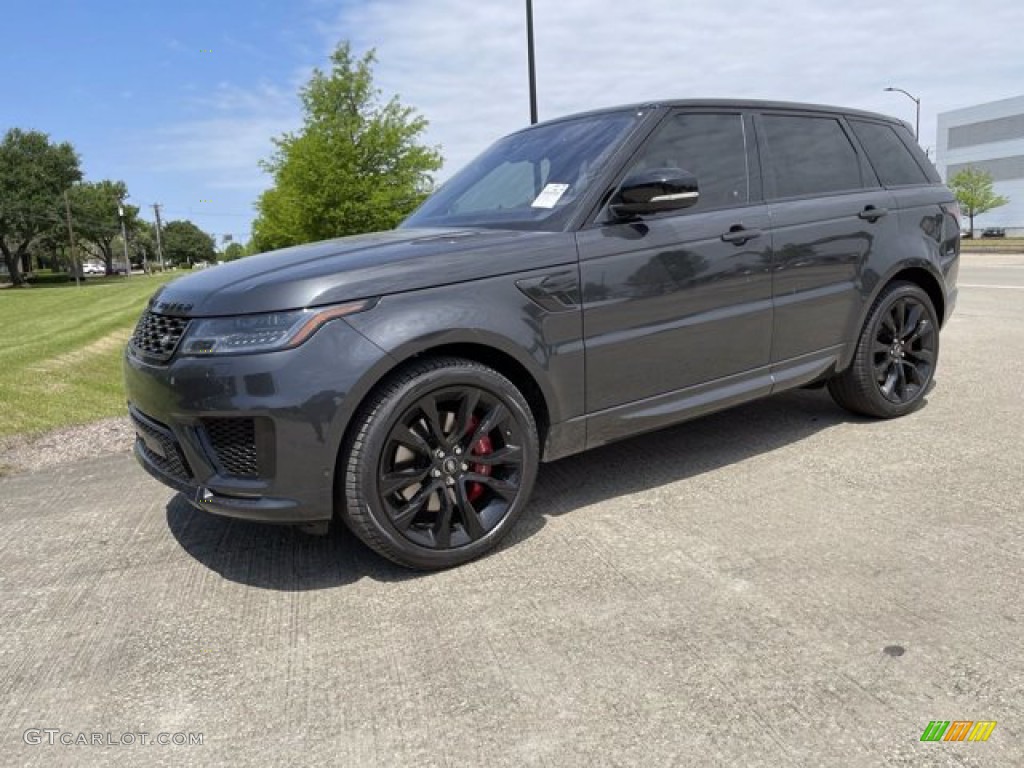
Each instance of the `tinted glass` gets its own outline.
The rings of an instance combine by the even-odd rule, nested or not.
[[[888,187],[905,185],[924,184],[928,182],[926,175],[908,149],[890,126],[878,123],[851,120],[850,124],[855,134],[867,153],[870,162],[883,185]]]
[[[677,168],[688,171],[697,177],[700,196],[698,203],[685,212],[705,210],[745,204],[749,199],[749,192],[744,129],[741,115],[713,114],[683,114],[671,116],[644,147],[629,172],[658,168]]]
[[[558,229],[616,149],[638,123],[643,115],[635,110],[588,116],[531,128],[501,139],[447,182],[403,223],[402,227],[446,227],[475,226],[526,229]]]
[[[775,197],[786,197],[827,193],[858,189],[862,186],[859,158],[838,120],[830,118],[772,115],[765,115],[762,122],[768,152],[768,177],[774,181]]]

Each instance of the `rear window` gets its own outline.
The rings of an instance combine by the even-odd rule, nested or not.
[[[929,180],[923,170],[893,128],[884,124],[855,120],[850,120],[851,127],[867,153],[868,158],[882,184],[887,187],[927,184]]]
[[[762,121],[768,158],[768,175],[774,187],[774,195],[779,198],[831,193],[860,189],[862,185],[861,168],[858,155],[838,120],[833,118],[778,115],[764,115]]]

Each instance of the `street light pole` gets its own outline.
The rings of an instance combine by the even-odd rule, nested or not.
[[[919,132],[920,128],[920,98],[914,96],[905,90],[900,88],[892,87],[886,87],[884,91],[898,92],[902,93],[912,100],[915,104],[916,109],[915,124],[915,140],[920,144],[920,136]]]
[[[538,122],[534,44],[533,21],[532,0],[526,0],[527,34],[528,60],[530,103],[531,124],[535,124]]]

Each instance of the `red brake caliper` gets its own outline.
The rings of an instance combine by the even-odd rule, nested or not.
[[[486,434],[470,447],[470,455],[487,455],[493,453],[492,441]],[[484,493],[484,485],[474,482],[467,485],[467,497],[470,502],[474,502]],[[493,468],[489,465],[471,463],[471,472],[489,477]],[[473,415],[468,432],[473,433],[479,424],[479,418]]]

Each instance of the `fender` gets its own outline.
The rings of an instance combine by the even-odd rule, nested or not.
[[[840,358],[839,365],[840,370],[845,369],[851,362],[861,330],[866,322],[871,308],[884,288],[891,282],[897,274],[909,269],[919,269],[927,272],[934,282],[935,286],[941,293],[945,303],[948,292],[942,273],[931,260],[924,258],[910,258],[891,265],[888,270],[877,278],[869,293],[865,294],[865,299],[858,315],[856,325],[849,337],[853,342],[847,345]],[[944,323],[945,318],[939,316],[940,325]]]
[[[546,310],[523,293],[509,277],[495,278],[383,297],[375,309],[348,317],[344,321],[388,354],[363,375],[351,392],[338,416],[346,422],[336,436],[339,442],[357,406],[380,380],[402,364],[420,355],[461,346],[464,350],[454,350],[485,361],[493,353],[512,361],[529,376],[543,400],[550,426],[557,425],[583,415],[584,399],[584,351],[582,337],[582,308],[553,312]]]

